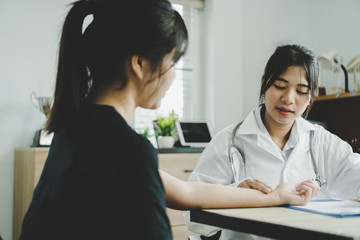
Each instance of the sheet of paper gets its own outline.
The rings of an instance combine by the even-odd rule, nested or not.
[[[316,213],[339,217],[348,216],[354,216],[358,215],[360,218],[360,203],[359,201],[351,200],[312,200],[314,201],[310,201],[307,205],[303,206],[290,206],[289,208],[306,211]]]

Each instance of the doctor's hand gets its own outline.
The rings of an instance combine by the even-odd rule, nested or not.
[[[313,197],[317,195],[320,189],[320,187],[318,183],[314,180],[307,180],[300,183],[301,184],[296,185],[296,190],[298,193],[302,193],[302,192],[306,191],[306,187],[311,188],[312,188],[313,192],[312,191]]]
[[[275,194],[279,197],[280,201],[284,204],[297,205],[306,205],[310,200],[312,198],[317,195],[318,192],[320,188],[316,182],[312,180],[308,180],[297,184],[290,184],[288,183],[279,185],[274,189],[273,194]]]
[[[237,186],[240,188],[247,188],[251,189],[258,190],[266,194],[270,193],[274,190],[272,188],[261,181],[257,179],[246,179]]]

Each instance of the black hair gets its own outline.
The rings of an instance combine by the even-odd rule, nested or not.
[[[188,43],[188,36],[184,21],[168,0],[81,0],[73,3],[64,23],[60,42],[59,57],[53,106],[46,127],[49,132],[61,131],[69,127],[74,127],[81,117],[82,106],[86,103],[88,96],[100,89],[116,84],[120,89],[125,87],[128,81],[124,66],[126,60],[135,55],[142,56],[150,62],[153,74],[162,64],[164,56],[174,50],[173,61],[177,62],[186,51]],[[89,14],[93,14],[93,20],[82,34],[84,18]]]
[[[260,104],[262,104],[264,100],[265,93],[280,76],[285,73],[288,68],[292,66],[298,66],[304,69],[309,86],[310,94],[310,104],[303,114],[306,116],[313,102],[314,98],[317,93],[318,87],[319,65],[316,57],[311,51],[304,47],[299,45],[284,45],[278,46],[268,61],[266,66],[262,77],[262,81],[260,93]]]

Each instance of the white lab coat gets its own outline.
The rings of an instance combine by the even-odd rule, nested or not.
[[[328,198],[349,199],[360,198],[360,154],[353,153],[350,145],[318,125],[312,124],[300,117],[296,119],[290,138],[294,138],[298,141],[287,160],[285,160],[280,149],[272,140],[269,134],[262,132],[256,121],[255,115],[259,108],[252,111],[246,118],[236,133],[235,144],[241,147],[245,153],[246,165],[246,176],[244,176],[243,161],[239,153],[234,161],[236,176],[234,183],[228,151],[230,144],[233,130],[236,124],[229,126],[218,133],[208,145],[202,154],[196,167],[190,176],[189,181],[211,183],[236,186],[246,178],[258,179],[274,188],[281,183],[295,183],[310,179],[315,179],[315,175],[310,154],[309,138],[310,130],[314,130],[313,147],[314,158],[317,162],[320,175],[327,177],[328,187],[319,193],[317,198]],[[191,223],[188,210],[184,215],[188,228],[192,231],[207,236],[214,234],[221,229],[201,224]],[[223,230],[222,234],[220,239],[264,239],[258,236]]]

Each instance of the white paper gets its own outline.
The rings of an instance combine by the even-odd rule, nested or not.
[[[348,215],[360,215],[360,201],[350,200],[312,200],[314,201],[310,201],[307,205],[303,206],[299,206],[293,207],[292,208],[298,209],[306,211],[315,212],[326,214],[331,214],[343,216]]]

